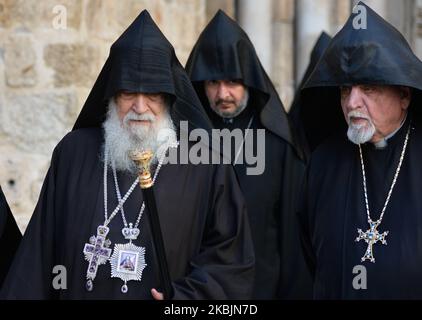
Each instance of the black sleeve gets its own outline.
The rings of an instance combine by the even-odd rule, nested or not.
[[[300,238],[300,229],[296,214],[299,193],[301,185],[305,172],[305,164],[297,157],[295,152],[290,146],[286,146],[285,154],[282,164],[283,168],[282,173],[281,203],[280,222],[281,227],[280,238],[281,262],[281,273],[279,289],[279,299],[312,299],[312,279],[306,264]]]
[[[53,154],[51,165],[45,178],[38,202],[35,209],[28,226],[4,283],[0,297],[7,299],[50,299],[54,298],[54,294],[52,286],[52,271],[55,264],[54,251],[55,239],[54,235],[55,225],[55,183],[57,156],[57,147]]]
[[[299,195],[297,207],[297,212],[296,212],[300,230],[300,238],[305,260],[313,281],[315,277],[316,259],[311,240],[311,231],[309,221],[308,203],[309,199],[309,192],[308,177],[309,167],[302,182],[301,189]]]
[[[212,201],[208,209],[208,215],[200,252],[190,263],[190,273],[185,277],[174,282],[175,295],[174,299],[251,299],[254,271],[254,252],[247,215],[245,202],[233,170],[232,166],[219,166],[214,179]]]
[[[2,249],[1,251],[0,268],[0,289],[2,286],[2,284],[6,276],[22,237],[21,233],[17,225],[3,193],[0,187],[0,245]]]

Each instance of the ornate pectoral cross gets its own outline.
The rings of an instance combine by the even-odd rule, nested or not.
[[[95,279],[99,265],[105,264],[111,256],[111,249],[108,248],[111,244],[110,240],[106,239],[106,237],[109,231],[109,228],[105,226],[98,226],[97,231],[97,236],[92,236],[90,239],[90,243],[86,243],[83,251],[85,258],[89,263],[87,271],[87,278],[86,289],[91,292],[93,288],[93,280]]]
[[[361,261],[369,260],[373,263],[375,263],[375,259],[373,255],[373,245],[380,241],[382,244],[387,245],[386,237],[390,231],[386,231],[380,234],[377,229],[381,222],[379,220],[377,221],[368,220],[369,226],[370,224],[370,229],[364,232],[360,229],[358,229],[359,236],[354,240],[357,242],[363,239],[368,245],[367,249],[364,255],[361,259]]]

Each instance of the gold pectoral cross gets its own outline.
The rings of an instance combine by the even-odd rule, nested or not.
[[[387,245],[386,237],[390,231],[386,231],[380,234],[377,229],[381,222],[379,220],[377,221],[368,220],[369,226],[370,224],[370,229],[364,232],[360,229],[358,229],[359,236],[354,240],[357,242],[363,239],[368,245],[367,249],[364,255],[361,259],[361,261],[369,260],[373,263],[375,263],[375,259],[373,255],[373,245],[380,241],[382,244]]]

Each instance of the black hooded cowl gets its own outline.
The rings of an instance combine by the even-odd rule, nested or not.
[[[173,47],[160,31],[147,12],[145,10],[111,46],[110,53],[88,97],[74,126],[73,130],[81,128],[100,127],[105,119],[108,104],[110,99],[122,90],[133,92],[155,93],[159,92],[168,94],[173,98],[170,112],[174,124],[178,127],[180,121],[188,121],[190,129],[199,128],[210,129],[211,125],[208,120],[186,73],[177,58]]]
[[[316,42],[312,50],[309,63],[301,82],[300,83],[296,94],[289,111],[289,116],[297,131],[298,142],[302,145],[307,159],[309,159],[310,155],[317,145],[315,141],[319,141],[321,133],[316,130],[312,111],[314,110],[318,111],[325,108],[324,102],[320,105],[316,106],[317,101],[323,101],[320,96],[318,100],[310,101],[306,104],[300,93],[303,86],[304,85],[328,46],[332,38],[327,33],[322,32]]]
[[[6,299],[125,299],[152,300],[151,287],[159,290],[158,265],[148,221],[149,215],[147,208],[139,223],[140,234],[133,244],[145,248],[146,266],[142,273],[142,281],[129,281],[127,294],[121,292],[123,281],[117,278],[111,278],[111,268],[109,262],[99,266],[92,292],[85,290],[87,265],[83,253],[84,246],[104,221],[104,195],[102,149],[104,137],[101,127],[106,115],[108,101],[120,90],[169,94],[172,98],[170,111],[173,122],[178,127],[181,120],[189,121],[190,130],[197,127],[210,129],[210,123],[185,72],[176,57],[173,48],[153,21],[147,11],[143,11],[111,47],[110,54],[77,120],[72,132],[65,136],[55,149],[49,169],[37,205],[1,293]],[[154,192],[172,284],[175,292],[174,299],[248,299],[251,295],[254,267],[254,253],[244,200],[232,167],[228,165],[189,164],[163,164],[154,184]],[[141,188],[136,187],[123,206],[128,223],[136,221],[143,201]],[[108,235],[114,249],[115,244],[129,242],[122,237],[123,219],[118,213],[109,225],[110,231]],[[52,287],[53,269],[56,265],[63,265],[67,271],[67,286],[65,290]],[[112,172],[108,169],[108,216],[118,203]],[[117,171],[117,180],[123,195],[127,192],[135,178],[128,173]]]
[[[234,164],[241,187],[246,199],[255,247],[256,263],[256,278],[253,297],[257,299],[291,298],[308,298],[309,286],[307,271],[301,254],[294,212],[295,201],[304,169],[302,158],[302,149],[295,142],[286,112],[272,83],[260,62],[253,45],[246,34],[237,23],[227,16],[223,11],[219,10],[200,35],[191,53],[186,66],[186,70],[215,128],[220,129],[224,128],[245,130],[253,115],[252,130],[265,129],[265,171],[259,175],[246,175],[247,164]],[[249,90],[249,103],[245,110],[233,120],[233,124],[227,124],[210,108],[204,89],[204,80],[240,80]],[[255,138],[254,150],[257,150]],[[232,155],[236,153],[232,147]]]
[[[341,108],[340,99],[340,86],[351,86],[355,84],[389,85],[413,87],[413,94],[412,105],[417,105],[421,103],[422,75],[421,61],[415,55],[403,35],[364,3],[357,4],[365,7],[367,11],[367,29],[354,29],[353,22],[357,15],[353,14],[342,29],[335,37],[335,41],[331,41],[327,49],[302,88],[302,97],[309,101],[306,105],[306,119],[313,119],[314,128],[313,132],[317,133],[313,144],[317,146],[329,136],[337,132],[344,132],[347,128]],[[412,112],[420,113],[418,108],[413,108]],[[317,101],[316,105],[312,106],[312,101]]]
[[[363,179],[358,146],[347,140],[346,127],[341,130],[332,130],[328,138],[312,154],[304,183],[299,214],[303,243],[308,263],[314,278],[314,298],[319,299],[422,299],[422,200],[420,196],[422,176],[422,124],[420,115],[422,80],[422,62],[415,56],[407,42],[400,33],[365,4],[360,1],[359,6],[366,8],[367,29],[355,29],[353,23],[360,13],[352,14],[345,25],[333,39],[305,85],[304,94],[317,94],[321,90],[337,101],[337,105],[326,105],[338,113],[329,120],[345,124],[340,103],[340,86],[350,86],[358,84],[404,86],[412,88],[410,111],[402,127],[388,140],[385,148],[377,150],[371,142],[361,145],[365,167],[369,208],[372,220],[378,221],[397,168],[407,132],[411,128],[405,156],[381,224],[378,228],[379,232],[389,231],[386,238],[387,244],[376,243],[373,247],[375,263],[361,260],[368,246],[363,240],[356,242],[358,228],[367,231],[368,226],[363,185]],[[332,129],[337,125],[327,123],[315,113],[315,121]],[[355,270],[358,265],[365,267],[364,272]],[[363,280],[366,289],[358,289]]]

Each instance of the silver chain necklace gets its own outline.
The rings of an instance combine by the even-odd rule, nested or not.
[[[358,228],[358,237],[354,240],[357,242],[363,239],[368,245],[368,246],[364,255],[361,259],[361,261],[369,260],[373,263],[375,263],[375,259],[373,255],[373,245],[380,241],[382,244],[387,245],[386,237],[390,231],[386,231],[380,234],[377,229],[381,223],[385,213],[386,209],[391,197],[392,192],[396,183],[402,164],[405,154],[410,134],[411,124],[410,124],[407,131],[402,151],[400,157],[399,163],[397,168],[389,191],[380,215],[379,219],[375,221],[372,220],[370,214],[368,197],[367,193],[366,178],[365,168],[363,158],[361,145],[358,144],[363,178],[363,185],[366,208],[367,218],[370,228],[365,232]]]
[[[138,226],[145,209],[145,202],[143,201],[136,221],[134,227],[132,222],[128,224],[124,212],[123,205],[120,210],[124,226],[122,230],[122,234],[126,240],[130,241],[125,244],[115,244],[113,254],[110,259],[111,269],[111,278],[116,277],[121,279],[124,283],[121,288],[121,293],[127,293],[128,289],[127,282],[131,280],[137,281],[141,281],[142,277],[142,272],[147,265],[145,261],[145,247],[140,247],[133,244],[132,241],[136,240],[140,233]],[[122,200],[118,183],[116,170],[114,164],[112,164],[112,168],[117,198],[120,204]],[[153,184],[155,183],[163,163],[165,156],[164,152],[154,173]]]
[[[119,246],[124,246],[129,245],[131,250],[133,246],[144,250],[138,250],[132,253],[132,251],[119,251],[118,258],[122,263],[116,266],[117,273],[112,273],[112,277],[121,275],[120,269],[122,269],[125,283],[122,287],[122,292],[126,293],[128,289],[126,283],[128,280],[141,280],[142,271],[146,264],[142,267],[143,258],[145,253],[145,249],[133,245],[131,240],[135,240],[139,234],[139,229],[137,228],[145,208],[145,205],[143,201],[134,229],[131,223],[127,226],[126,220],[124,216],[123,206],[139,182],[139,177],[135,179],[131,186],[123,198],[121,198],[120,191],[116,189],[118,200],[118,204],[109,217],[108,216],[107,181],[108,152],[106,146],[104,154],[104,169],[103,173],[104,191],[104,223],[97,227],[97,235],[90,237],[89,242],[84,245],[83,251],[85,259],[89,262],[86,277],[87,278],[86,287],[87,291],[93,291],[93,282],[96,276],[99,266],[106,263],[110,258],[112,252],[110,248],[111,241],[106,238],[109,232],[108,225],[121,209],[124,226],[122,232],[125,238],[130,240],[128,244]],[[155,182],[164,160],[166,152],[164,152],[160,160],[153,178],[153,182]],[[168,144],[168,147],[177,147],[179,143]],[[117,180],[114,167],[112,165],[116,185],[117,187]],[[135,259],[136,265],[132,265]],[[116,245],[114,250],[116,253]]]

